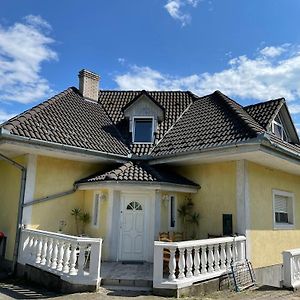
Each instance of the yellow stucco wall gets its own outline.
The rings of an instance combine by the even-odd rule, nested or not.
[[[14,247],[16,230],[17,219],[18,203],[19,201],[20,189],[21,171],[4,161],[0,161],[0,202],[1,206],[0,213],[0,231],[3,231],[7,237],[6,254],[6,259],[12,260],[13,256],[13,251]],[[13,158],[16,161],[25,167],[26,161],[26,157]]]
[[[108,198],[108,191],[106,190],[92,190],[90,191],[85,191],[84,200],[84,211],[89,213],[91,217],[91,222],[86,227],[86,233],[88,236],[105,238],[105,234],[107,229],[107,220],[108,202],[110,201]],[[105,195],[105,200],[100,201],[99,212],[99,222],[98,226],[94,226],[93,227],[92,222],[94,199],[96,193],[97,193]]]
[[[75,181],[99,171],[102,167],[100,165],[82,162],[52,158],[42,156],[38,156],[37,160],[36,181],[34,199],[66,191],[71,189]],[[67,225],[64,229],[64,233],[71,234],[76,234],[76,228],[74,218],[71,214],[71,210],[74,208],[79,208],[84,211],[84,191],[76,191],[75,193],[70,195],[34,205],[32,208],[32,227],[35,228],[44,230],[57,232],[59,228],[59,221],[64,220]]]
[[[249,196],[250,206],[251,229],[250,233],[251,259],[254,267],[258,267],[282,263],[281,251],[289,249],[300,248],[300,176],[289,174],[281,171],[275,170],[249,162],[248,163]],[[294,193],[295,197],[295,229],[285,230],[273,228],[273,202],[272,189],[280,190]]]
[[[220,163],[217,163],[194,165],[176,168],[176,172],[178,172],[201,186],[201,189],[195,194],[190,194],[194,203],[194,211],[200,214],[199,226],[197,238],[207,238],[207,234],[221,235],[223,231],[223,220],[222,214],[232,214],[233,222],[233,232],[236,232],[236,162],[224,162]]]

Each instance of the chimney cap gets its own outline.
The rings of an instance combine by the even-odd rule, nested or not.
[[[79,71],[78,76],[79,78],[86,77],[96,80],[99,80],[100,78],[100,76],[94,72],[91,71],[86,69],[81,69],[83,70]]]

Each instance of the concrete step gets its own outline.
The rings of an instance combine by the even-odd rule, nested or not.
[[[149,280],[137,279],[120,279],[102,278],[101,282],[101,286],[108,288],[106,287],[122,289],[126,290],[126,289],[130,288],[130,290],[147,290],[152,289],[153,283],[153,282]]]
[[[112,291],[124,291],[141,292],[150,292],[152,291],[152,287],[145,287],[127,286],[118,286],[114,285],[112,286],[106,285],[102,285],[101,287],[107,290]]]

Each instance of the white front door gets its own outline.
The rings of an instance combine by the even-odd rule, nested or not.
[[[144,260],[145,244],[145,213],[146,203],[145,199],[141,196],[133,195],[123,195],[121,199],[122,200],[121,211],[120,237],[119,252],[119,256],[120,260],[126,261],[140,261]]]

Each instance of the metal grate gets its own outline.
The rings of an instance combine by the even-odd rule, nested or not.
[[[240,262],[235,262],[231,264],[231,272],[229,275],[229,280],[232,286],[236,292],[239,292],[255,285],[255,276],[251,262],[247,260]]]

